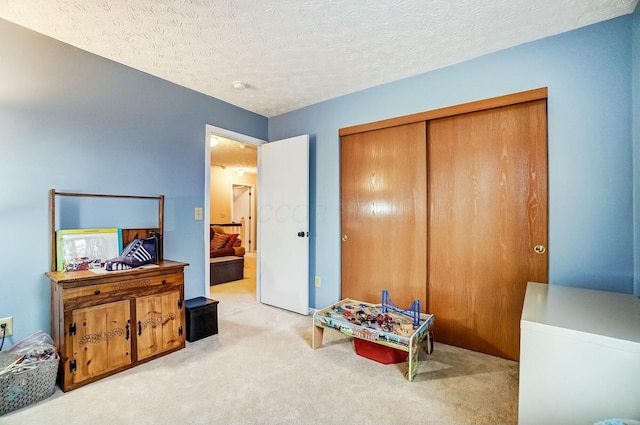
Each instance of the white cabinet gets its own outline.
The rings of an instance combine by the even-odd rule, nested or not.
[[[640,419],[640,299],[630,294],[625,294],[535,283],[530,282],[527,287],[521,320],[521,345],[519,387],[519,424],[592,424],[600,420],[614,418]]]

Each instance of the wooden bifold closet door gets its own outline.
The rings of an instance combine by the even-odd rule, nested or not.
[[[382,290],[388,289],[392,302],[406,309],[415,299],[420,299],[422,311],[426,310],[426,230],[427,226],[426,179],[426,122],[415,123],[341,137],[341,227],[342,237],[341,252],[342,264],[341,269],[342,297],[367,302],[380,303]]]
[[[435,334],[437,341],[511,359],[519,359],[519,324],[527,281],[547,282],[547,252],[536,253],[536,246],[547,247],[547,160],[546,137],[546,100],[525,103],[433,120],[428,122],[429,160],[429,176],[428,309],[436,318]]]
[[[435,315],[435,337],[437,341],[515,360],[519,358],[519,323],[527,281],[547,282],[548,268],[547,251],[547,137],[546,88],[425,113],[422,121],[416,122],[423,115],[391,120],[391,126],[385,127],[386,122],[365,124],[362,131],[341,129],[341,155],[342,297],[379,303],[381,289],[389,289],[392,301],[405,309],[416,299],[421,299],[422,310]]]

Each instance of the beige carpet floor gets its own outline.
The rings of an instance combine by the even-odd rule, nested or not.
[[[516,424],[517,418],[518,363],[437,343],[433,355],[422,355],[416,380],[410,383],[405,379],[406,364],[384,365],[354,354],[352,339],[326,329],[323,346],[316,350],[311,349],[312,318],[257,303],[255,297],[254,262],[247,261],[247,272],[244,280],[212,287],[212,297],[219,300],[219,334],[191,343],[182,350],[94,383],[66,393],[58,389],[50,398],[0,417],[0,424],[110,424],[410,424]]]

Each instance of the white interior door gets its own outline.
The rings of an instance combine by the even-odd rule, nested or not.
[[[309,143],[308,134],[261,145],[259,152],[259,185],[260,195],[258,202],[259,237],[258,242],[259,298],[260,302],[302,314],[308,314],[309,291],[308,262],[308,252],[309,240],[308,236],[309,186]]]

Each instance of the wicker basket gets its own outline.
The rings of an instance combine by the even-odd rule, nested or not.
[[[55,358],[50,360],[45,360],[28,363],[23,366],[15,367],[11,370],[0,374],[0,416],[12,411],[44,399],[50,396],[55,391],[55,383],[58,369],[59,357],[55,353]],[[4,352],[0,352],[0,370],[9,365],[21,357],[19,354]]]

